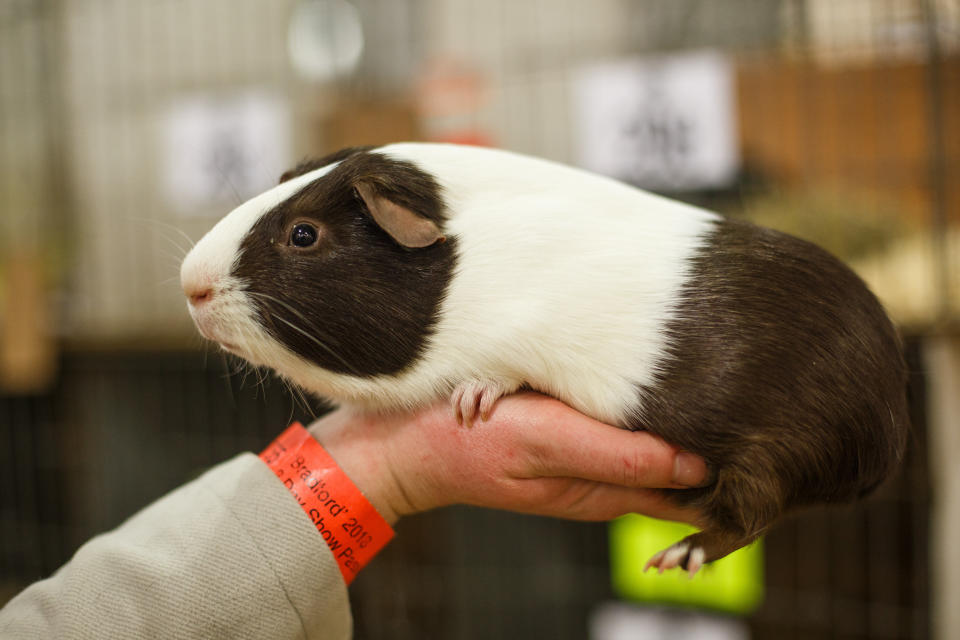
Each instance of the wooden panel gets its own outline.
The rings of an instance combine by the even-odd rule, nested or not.
[[[931,145],[934,136],[942,137],[947,175],[955,174],[960,163],[960,58],[943,61],[939,76],[942,123],[931,122],[931,101],[937,94],[930,92],[929,68],[917,62],[841,68],[825,68],[810,64],[779,61],[745,60],[738,71],[739,131],[746,166],[789,186],[842,188],[895,206],[914,219],[927,220],[935,196],[932,178]],[[960,222],[960,193],[947,179],[946,208],[949,219]]]

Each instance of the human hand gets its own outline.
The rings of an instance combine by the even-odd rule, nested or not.
[[[390,524],[400,517],[446,505],[459,503],[580,520],[606,520],[631,512],[697,524],[697,511],[676,507],[653,489],[698,487],[708,477],[705,463],[698,457],[675,448],[649,433],[624,431],[593,420],[554,399],[534,393],[524,393],[500,398],[488,420],[467,428],[458,425],[448,404],[441,403],[411,414],[358,414],[346,409],[337,410],[312,424],[309,430]]]

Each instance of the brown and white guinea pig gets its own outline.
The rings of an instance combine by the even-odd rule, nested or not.
[[[908,427],[904,365],[897,333],[877,300],[853,272],[818,247],[781,233],[730,220],[577,169],[502,151],[452,145],[403,143],[374,148],[350,148],[286,172],[278,186],[237,207],[200,240],[183,262],[181,277],[193,319],[203,335],[254,364],[268,366],[296,385],[339,403],[372,410],[417,407],[448,396],[460,420],[486,416],[496,399],[523,386],[548,394],[597,419],[629,429],[645,429],[704,458],[716,474],[707,488],[668,492],[677,503],[700,507],[705,528],[653,557],[648,566],[696,569],[753,541],[787,510],[805,504],[847,501],[867,494],[891,472],[901,457]]]

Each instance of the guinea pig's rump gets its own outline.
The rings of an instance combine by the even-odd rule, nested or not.
[[[676,546],[653,566],[686,566],[698,545],[706,562],[716,559],[755,539],[786,509],[810,503],[846,501],[862,496],[878,485],[901,460],[909,424],[906,403],[906,370],[897,333],[877,299],[851,270],[820,248],[790,236],[737,221],[721,221],[696,257],[675,316],[668,326],[671,355],[652,388],[643,389],[638,425],[685,449],[702,455],[717,472],[716,483],[706,489],[670,492],[676,501],[701,507],[708,520],[703,531]]]

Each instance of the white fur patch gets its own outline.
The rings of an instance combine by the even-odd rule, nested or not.
[[[655,367],[665,358],[666,336],[662,333],[678,300],[677,295],[689,272],[689,260],[717,217],[711,213],[634,189],[622,183],[562,165],[501,151],[445,145],[398,144],[382,149],[390,156],[410,161],[438,178],[452,214],[445,230],[458,241],[458,266],[427,354],[410,373],[388,384],[392,387],[414,386],[426,391],[431,381],[463,378],[521,380],[602,420],[623,424],[636,406],[636,385],[653,384]]]

